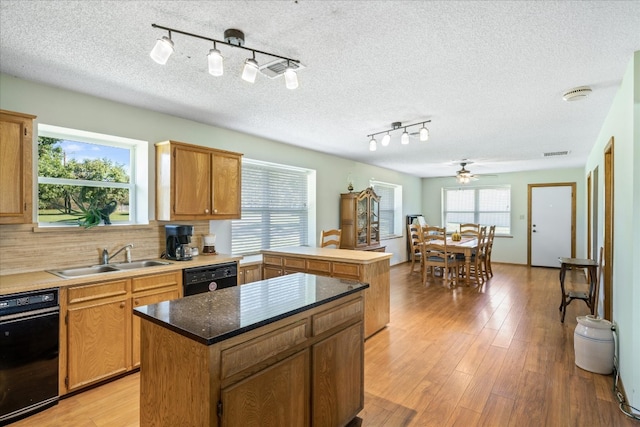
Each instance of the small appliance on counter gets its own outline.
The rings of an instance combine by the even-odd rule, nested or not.
[[[166,241],[166,250],[165,255],[167,259],[182,261],[191,260],[192,258],[192,253],[191,248],[189,245],[194,227],[191,225],[165,225]]]
[[[204,235],[203,238],[204,243],[203,244],[203,252],[202,250],[203,255],[216,255],[217,253],[215,249],[216,234],[211,234],[209,235]]]

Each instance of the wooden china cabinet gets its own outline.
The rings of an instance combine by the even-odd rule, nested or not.
[[[341,246],[342,249],[351,249],[384,252],[385,247],[380,245],[380,219],[379,215],[380,197],[378,197],[372,188],[368,188],[363,191],[358,193],[345,193],[341,194],[340,210]]]

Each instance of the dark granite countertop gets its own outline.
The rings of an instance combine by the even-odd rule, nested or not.
[[[326,303],[347,295],[366,289],[369,285],[354,281],[301,273],[298,273],[205,293],[189,296],[183,298],[135,308],[134,314],[203,344],[210,345]]]

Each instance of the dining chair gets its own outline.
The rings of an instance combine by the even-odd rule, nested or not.
[[[460,224],[460,232],[461,236],[472,236],[477,238],[479,234],[480,230],[480,224],[468,223],[463,223],[465,224]]]
[[[424,249],[423,254],[422,282],[426,284],[427,274],[427,269],[439,267],[442,271],[442,278],[443,284],[451,287],[452,284],[457,284],[459,277],[458,273],[460,267],[464,264],[464,260],[458,259],[455,253],[449,251],[447,247],[447,242],[446,229],[441,227],[429,226],[423,228],[422,236]]]
[[[461,270],[465,276],[467,275],[474,280],[477,285],[480,286],[485,282],[485,277],[483,272],[484,268],[483,267],[486,255],[487,230],[487,226],[481,226],[478,235],[478,242],[477,249],[472,253],[469,271],[465,271],[465,264],[462,265]],[[464,261],[464,257],[458,256],[459,260],[461,257]]]
[[[421,271],[423,267],[423,259],[422,255],[423,251],[422,242],[422,227],[418,224],[409,224],[407,225],[410,250],[411,269],[410,273],[414,273],[414,265],[416,260],[420,263]]]
[[[331,229],[329,230],[322,230],[321,235],[321,247],[323,248],[328,247],[332,247],[337,249],[340,248],[341,238],[341,229]]]
[[[485,250],[483,262],[483,269],[485,276],[487,280],[493,276],[491,265],[491,256],[496,226],[492,224],[489,229],[485,246]]]

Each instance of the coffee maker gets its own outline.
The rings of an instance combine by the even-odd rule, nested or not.
[[[166,258],[169,259],[182,261],[191,260],[192,256],[190,247],[189,246],[193,232],[193,226],[189,225],[165,225],[166,239]]]

